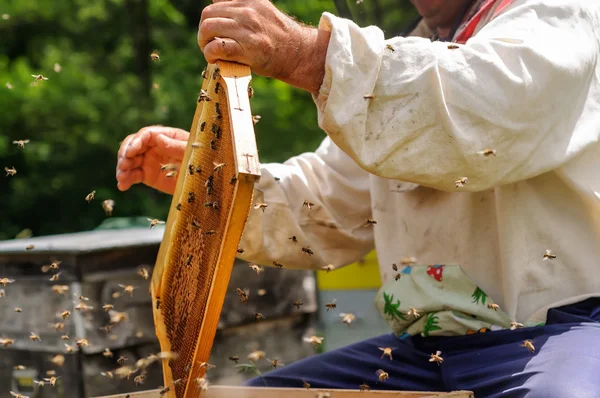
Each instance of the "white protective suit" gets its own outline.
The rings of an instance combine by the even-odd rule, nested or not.
[[[263,164],[261,181],[256,186],[255,201],[269,204],[266,212],[252,210],[240,246],[246,250],[241,258],[267,265],[276,260],[289,268],[317,269],[330,263],[338,267],[354,262],[376,247],[383,282],[393,276],[391,265],[406,256],[415,256],[420,264],[458,264],[513,320],[544,322],[547,308],[579,301],[600,293],[600,69],[599,64],[600,2],[588,0],[517,0],[493,19],[480,22],[473,37],[457,49],[449,49],[447,43],[416,37],[386,39],[378,27],[360,28],[352,22],[324,13],[319,28],[331,31],[324,82],[315,100],[319,113],[319,124],[329,135],[314,153],[305,153],[280,164]],[[557,254],[554,260],[542,261],[546,248]],[[466,186],[457,188],[454,181],[467,176]],[[375,226],[365,227],[367,217],[378,221]],[[496,156],[478,153],[485,149],[495,149]],[[309,247],[315,255],[303,254],[300,247]],[[313,209],[302,206],[305,199],[315,204]],[[295,234],[298,245],[287,239]],[[362,98],[374,93],[375,99]]]

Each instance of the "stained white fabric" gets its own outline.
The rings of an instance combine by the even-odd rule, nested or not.
[[[467,43],[451,50],[446,43],[415,37],[386,39],[378,27],[360,28],[352,22],[324,13],[319,27],[331,31],[324,82],[315,101],[319,111],[319,124],[328,135],[316,152],[299,155],[282,164],[264,164],[254,200],[268,204],[266,211],[252,210],[240,247],[245,250],[241,258],[268,265],[277,260],[287,267],[316,269],[330,263],[338,267],[353,262],[376,247],[383,281],[393,277],[392,265],[406,256],[415,256],[421,264],[457,264],[516,321],[544,321],[547,308],[600,294],[600,80],[599,52],[600,2],[585,0],[517,0],[497,17],[485,23]],[[557,254],[555,259],[542,261],[546,248]],[[465,187],[455,187],[455,180],[468,177]],[[480,151],[494,148],[496,156],[483,156]],[[376,226],[365,226],[367,217],[377,221]],[[311,210],[302,205],[305,200],[315,203]],[[309,247],[315,254],[304,254],[300,247]],[[298,244],[287,238],[296,235]],[[375,99],[363,98],[372,93]]]

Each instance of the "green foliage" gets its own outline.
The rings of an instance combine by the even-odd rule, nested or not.
[[[384,314],[395,320],[399,320],[400,319],[406,321],[406,319],[402,313],[399,309],[400,305],[401,305],[400,300],[397,300],[396,303],[393,303],[394,297],[393,295],[389,295],[383,291],[384,303]]]
[[[56,0],[45,2],[37,0],[4,1],[0,4],[0,38],[0,169],[14,166],[18,172],[16,176],[0,178],[0,239],[11,239],[28,227],[34,236],[93,229],[106,218],[100,202],[111,197],[116,203],[114,213],[116,217],[148,217],[165,219],[168,211],[169,196],[139,185],[124,193],[117,191],[115,176],[116,153],[120,143],[126,136],[149,124],[170,125],[188,129],[191,123],[205,61],[196,43],[197,26],[202,10],[212,0]],[[255,95],[252,101],[253,113],[263,116],[256,129],[261,162],[279,162],[301,152],[314,150],[325,135],[318,127],[315,106],[309,94],[273,80],[256,77],[253,82]],[[274,3],[304,23],[316,25],[323,11],[335,12],[332,0],[279,0]],[[50,79],[32,87],[33,75],[42,74]],[[91,190],[96,190],[96,200],[89,204],[83,199]],[[24,149],[18,148],[12,140],[31,139]],[[153,63],[148,55],[156,48],[161,60]],[[397,18],[402,19],[406,14],[401,12]],[[399,27],[406,21],[397,20]]]
[[[473,293],[471,297],[473,298],[472,302],[479,304],[480,300],[481,302],[484,306],[487,299],[487,295],[483,290],[478,287],[477,287],[475,291]]]
[[[438,330],[441,330],[441,327],[437,325],[439,321],[439,318],[433,313],[429,313],[422,333],[424,337],[428,337],[430,332]]]

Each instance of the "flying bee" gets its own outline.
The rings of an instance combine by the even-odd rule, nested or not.
[[[160,57],[157,50],[154,50],[150,55],[151,60],[154,61],[160,61]]]
[[[56,381],[60,378],[60,376],[56,377],[55,376],[48,378],[44,378],[43,380],[49,383],[50,386],[54,387],[56,385]]]
[[[384,347],[386,348],[379,347],[379,348],[382,352],[381,359],[382,359],[387,356],[391,360],[393,360],[392,355],[393,348],[389,347]]]
[[[240,358],[238,357],[240,356],[231,356],[227,358],[229,359],[229,360],[237,364]]]
[[[24,145],[30,142],[30,140],[26,139],[28,140],[20,140],[12,141],[12,143],[17,145],[18,147],[23,148],[26,146]]]
[[[283,264],[280,263],[276,261],[273,261],[273,265],[280,269],[284,268],[283,267]]]
[[[211,364],[207,362],[201,362],[200,364],[199,362],[200,369],[204,369],[208,370],[216,367],[216,365]]]
[[[115,203],[115,201],[111,199],[107,199],[102,202],[102,207],[104,210],[107,216],[112,216],[112,213],[114,209]]]
[[[261,116],[259,115],[253,115],[252,118],[253,124],[255,125],[261,120]]]
[[[59,279],[59,275],[60,277],[61,272],[59,272],[55,273],[50,279],[49,277],[49,281],[58,281]]]
[[[409,311],[407,313],[408,316],[416,319],[420,317],[418,310],[413,307],[409,307]]]
[[[216,172],[220,171],[226,164],[224,163],[219,163],[213,162],[214,167],[213,171]]]
[[[495,157],[496,155],[496,150],[487,148],[485,149],[477,152],[477,153],[486,157],[493,156]]]
[[[276,359],[272,359],[274,360],[271,360],[271,367],[275,369],[279,366],[284,366],[284,364],[280,362]]]
[[[387,44],[386,47],[386,49],[390,50],[391,52],[395,52],[395,50],[391,44]]]
[[[64,355],[60,354],[58,354],[53,357],[52,357],[50,361],[54,364],[60,367],[62,367],[65,361],[65,359]]]
[[[364,95],[363,98],[366,99],[375,99],[375,95],[373,94],[366,94],[368,95]]]
[[[364,225],[369,226],[376,225],[377,223],[378,222],[374,220],[369,218],[369,219],[366,220],[366,224]]]
[[[303,388],[308,389],[310,389],[311,385],[307,382],[303,380]]]
[[[29,339],[34,342],[41,342],[41,339],[39,335],[33,332],[30,332],[30,334]]]
[[[524,347],[525,347],[532,353],[536,352],[535,351],[535,348],[531,340],[525,340],[521,346]]]
[[[360,391],[370,391],[370,386],[363,382],[364,383],[359,386]]]
[[[70,316],[71,315],[71,311],[67,310],[63,311],[60,315],[60,316],[63,320],[67,320]]]
[[[61,261],[56,260],[51,263],[52,264],[45,265],[41,267],[41,271],[44,273],[46,273],[51,270],[54,271],[58,269],[60,264],[63,262]]]
[[[75,310],[83,312],[90,310],[91,310],[95,307],[89,306],[84,302],[79,302],[81,303],[77,303],[74,307]]]
[[[498,304],[490,303],[487,306],[488,308],[493,310],[496,311],[499,309],[499,305]]]
[[[14,369],[17,370],[25,370],[26,368],[25,366],[21,365],[18,365],[14,366]]]
[[[128,314],[125,312],[118,312],[113,310],[109,310],[110,321],[109,322],[114,325],[115,325],[128,320]]]
[[[342,322],[348,326],[349,326],[356,320],[356,316],[354,314],[350,313],[340,313],[340,317],[342,318]]]
[[[74,347],[70,345],[65,343],[64,346],[65,344],[65,351],[68,353],[73,353],[74,351]]]
[[[432,353],[430,356],[429,362],[434,362],[438,364],[439,367],[444,360],[441,356],[442,352],[438,350],[436,353]]]
[[[125,285],[119,284],[119,285],[123,290],[123,292],[128,294],[131,296],[133,296],[133,293],[136,288],[134,286],[130,285]]]
[[[254,207],[254,209],[259,209],[263,211],[264,212],[268,206],[268,204],[264,203],[257,203]]]
[[[149,268],[143,266],[141,267],[140,267],[137,273],[140,276],[145,280],[149,279],[150,275],[149,270]]]
[[[0,298],[2,298],[6,296],[5,289],[0,289]]]
[[[88,340],[84,338],[76,338],[75,341],[76,341],[76,345],[80,348],[83,347],[87,347],[89,344]]]
[[[267,290],[265,289],[258,289],[257,291],[257,295],[261,297],[267,294]]]
[[[1,286],[6,287],[7,284],[11,284],[15,282],[15,280],[6,278],[1,278],[0,281],[0,285],[3,285]]]
[[[401,260],[401,264],[405,266],[411,265],[415,265],[417,263],[417,259],[414,257],[405,257]]]
[[[106,335],[110,335],[110,334],[112,330],[112,326],[110,325],[106,325],[103,327],[98,329],[103,330],[104,330],[106,334]]]
[[[116,363],[120,365],[123,365],[128,359],[129,358],[125,356],[121,356],[117,359]]]
[[[86,296],[73,294],[76,297],[81,301],[89,301],[89,298],[87,297]]]
[[[249,262],[249,267],[258,274],[259,274],[264,271],[264,268],[256,264],[250,263]]]
[[[101,372],[100,374],[105,377],[112,379],[114,376],[112,372],[111,371],[107,371],[105,372]]]
[[[288,238],[288,240],[292,240],[293,243],[298,243],[297,237],[296,236],[292,236]]]
[[[133,379],[135,385],[138,386],[144,383],[145,379],[146,379],[146,375],[145,374],[141,374],[137,376]]]
[[[112,358],[114,355],[110,349],[106,347],[102,354],[104,357],[108,358]]]
[[[254,318],[256,321],[260,321],[262,319],[266,319],[266,318],[263,314],[259,312],[255,312],[254,314]]]
[[[247,359],[252,362],[256,362],[261,359],[265,358],[266,354],[264,351],[256,350],[247,355]]]
[[[331,310],[335,310],[337,307],[337,303],[336,305],[337,299],[334,299],[331,303],[327,303],[325,304],[326,310],[327,312]]]
[[[22,394],[13,392],[14,391],[10,391],[11,396],[15,397],[16,398],[31,398],[28,396],[26,396]]]
[[[64,329],[64,323],[62,322],[59,322],[55,323],[50,323],[47,325],[51,328],[53,328],[57,331],[60,331]]]
[[[157,225],[160,224],[165,224],[165,221],[162,221],[157,219],[153,219],[147,218],[147,219],[150,223],[150,229],[151,229]]]
[[[378,375],[378,380],[381,381],[385,381],[389,379],[389,374],[383,370],[382,369],[378,369],[376,372],[377,377]]]
[[[4,169],[6,172],[6,176],[12,176],[16,175],[17,171],[14,167],[10,168],[9,167],[5,167]]]
[[[239,288],[235,288],[237,289],[235,290],[241,303],[246,303],[248,300],[248,293],[245,291]]]
[[[324,337],[312,336],[308,337],[304,337],[303,340],[306,342],[311,343],[315,346],[317,346],[321,345],[324,339]]]
[[[96,191],[94,189],[93,191],[87,194],[85,198],[85,200],[89,203],[91,203],[92,200],[94,200]]]
[[[464,187],[467,183],[468,182],[468,178],[467,177],[463,177],[455,181],[455,184],[456,188]]]
[[[15,343],[15,339],[5,338],[0,338],[0,345],[1,345],[5,348],[6,348]]]
[[[195,379],[195,381],[197,385],[197,389],[200,391],[206,391],[208,390],[208,386],[209,384],[206,378],[199,377]]]
[[[334,270],[335,266],[333,264],[329,264],[321,268],[324,270],[328,273],[329,272],[333,270]]]
[[[303,304],[304,306],[304,304],[301,300],[297,300],[293,303],[293,307],[294,305],[298,311]]]
[[[304,200],[303,205],[303,207],[307,207],[309,210],[313,208],[311,207],[314,207],[314,203],[311,202],[307,200]]]
[[[48,78],[40,74],[38,75],[31,75],[34,79],[33,83],[31,84],[35,86],[39,83],[37,82],[44,81],[48,80]]]
[[[309,255],[307,256],[312,256],[314,253],[311,249],[306,247],[302,247],[301,249],[302,253]]]
[[[519,328],[523,328],[525,326],[521,323],[517,322],[511,322],[510,325],[510,330],[514,330]]]
[[[69,336],[67,335],[61,335],[61,340],[65,341],[69,341]]]
[[[25,250],[29,251],[34,249],[36,247],[32,244],[30,244],[26,246],[25,249]]]
[[[19,307],[15,307],[14,310],[14,312],[19,313],[23,312],[22,311],[22,308]]]
[[[211,100],[206,91],[202,89],[201,89],[199,94],[198,95],[197,102],[201,102],[204,101],[208,102]],[[203,131],[203,127],[202,130],[200,131]],[[202,123],[205,124],[205,122]]]
[[[166,164],[161,164],[160,170],[161,172],[168,171],[175,171],[178,169],[178,165],[174,163],[168,163]]]
[[[62,295],[66,294],[69,290],[69,286],[67,285],[53,285],[51,289],[53,293],[55,293],[61,295]]]
[[[169,172],[164,176],[167,178],[174,178],[177,174],[179,172],[175,171],[171,171]]]
[[[550,260],[552,260],[556,258],[556,255],[550,250],[546,249],[543,255],[543,261]]]

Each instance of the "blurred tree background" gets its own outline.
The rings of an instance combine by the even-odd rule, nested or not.
[[[201,81],[201,72],[206,63],[196,43],[197,26],[202,10],[212,0],[0,0],[0,167],[16,167],[17,175],[0,179],[0,239],[12,239],[23,229],[30,229],[34,236],[88,230],[97,227],[106,217],[100,204],[103,199],[115,199],[115,216],[146,216],[165,219],[171,197],[138,184],[125,193],[117,191],[115,178],[116,152],[124,137],[149,124],[170,125],[186,129],[190,126]],[[253,113],[263,116],[256,129],[261,162],[282,161],[301,152],[314,150],[325,136],[317,124],[316,110],[310,95],[279,82],[254,76],[255,95],[252,100]],[[415,14],[408,0],[364,0],[360,5],[354,0],[275,0],[275,4],[301,21],[316,26],[323,11],[336,12],[336,2],[343,17],[352,15],[360,25],[385,22],[387,36],[400,32]],[[33,86],[31,75],[39,74],[49,78]],[[31,140],[24,149],[12,144],[13,140]],[[89,204],[83,198],[96,189],[96,200]],[[153,62],[148,54],[158,50],[160,62]]]

